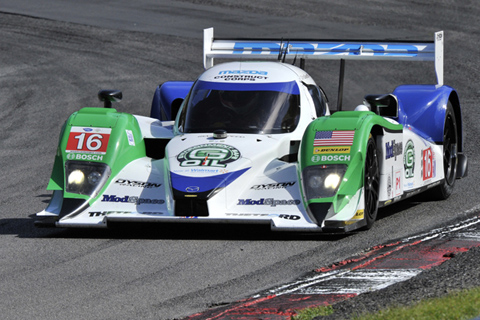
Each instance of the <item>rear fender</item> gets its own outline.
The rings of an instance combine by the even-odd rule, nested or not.
[[[462,141],[461,112],[457,94],[454,89],[448,86],[424,85],[403,85],[396,88],[393,93],[398,98],[399,108],[398,122],[412,130],[425,139],[438,144],[443,144],[443,137],[446,108],[450,98],[456,114],[457,122],[457,126],[460,140]],[[458,148],[463,149],[461,142]],[[424,120],[429,118],[429,122]]]

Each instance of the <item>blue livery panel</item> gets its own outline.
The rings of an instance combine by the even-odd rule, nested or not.
[[[168,121],[175,120],[172,117],[172,105],[174,105],[178,108],[181,103],[185,98],[190,90],[194,82],[192,81],[169,81],[160,85],[156,88],[152,102],[150,117],[163,121]]]

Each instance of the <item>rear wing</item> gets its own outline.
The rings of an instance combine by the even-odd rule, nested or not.
[[[251,40],[247,39],[235,40],[214,39],[214,28],[204,29],[204,66],[206,70],[214,65],[214,58],[242,59],[250,59],[285,60],[285,58],[297,58],[302,60],[302,66],[305,59],[341,60],[341,72],[343,74],[344,60],[393,60],[416,61],[434,61],[438,87],[443,85],[443,50],[444,40],[443,31],[436,32],[433,41],[424,41],[370,40],[366,41],[360,40],[263,40],[259,39]],[[343,77],[341,73],[341,83],[343,83]]]

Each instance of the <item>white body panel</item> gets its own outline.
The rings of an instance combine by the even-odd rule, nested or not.
[[[312,221],[304,204],[297,164],[276,160],[290,153],[290,140],[302,139],[300,133],[289,134],[266,135],[244,134],[230,134],[226,139],[214,139],[212,134],[192,134],[175,136],[168,144],[165,159],[153,160],[147,157],[138,159],[130,163],[114,178],[101,196],[85,210],[63,218],[56,224],[60,227],[106,227],[108,221],[138,221],[159,222],[192,220],[218,222],[229,222],[270,223],[273,229],[320,231],[325,222],[320,227]],[[401,199],[404,194],[428,185],[434,185],[443,178],[442,146],[433,144],[423,139],[407,128],[400,132],[393,133],[387,132],[377,137],[377,147],[381,173],[379,201],[386,204]],[[208,202],[209,216],[175,216],[175,202],[173,197],[170,175],[175,174],[191,178],[205,178],[246,170],[225,188],[221,188]],[[239,152],[238,159],[223,165],[215,165],[214,158],[206,165],[198,165],[198,162],[180,162],[178,156],[186,151],[208,146],[233,148]],[[354,222],[363,219],[364,200],[362,187],[354,196],[347,207],[336,213],[331,213],[326,217],[326,221],[349,221]],[[136,116],[137,120],[146,137],[169,138],[167,124],[162,124],[149,118]],[[53,216],[59,214],[61,206],[61,193],[55,192],[49,207],[37,215],[42,216]]]
[[[386,132],[383,136],[377,136],[377,148],[379,152],[381,176],[379,202],[396,201],[406,194],[413,191],[428,185],[434,186],[438,182],[444,178],[443,173],[443,146],[432,143],[420,137],[408,128],[404,128],[402,133],[390,133]]]

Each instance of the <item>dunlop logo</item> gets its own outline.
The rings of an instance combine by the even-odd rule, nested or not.
[[[334,153],[337,154],[341,153],[340,154],[350,153],[351,147],[346,147],[340,146],[338,147],[314,147],[313,154],[330,154]]]

